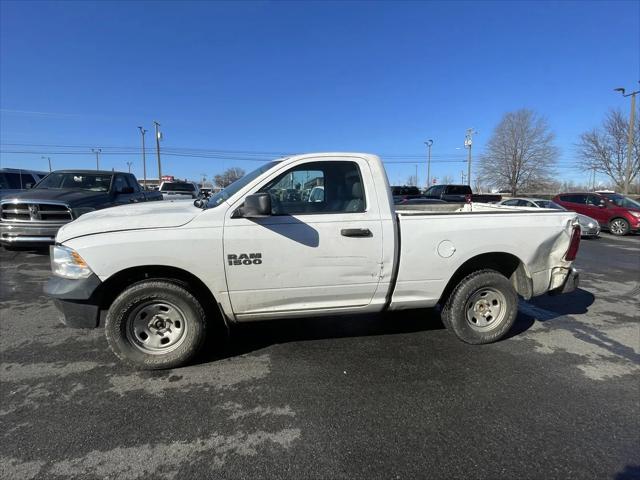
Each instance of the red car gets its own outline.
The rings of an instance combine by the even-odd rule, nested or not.
[[[603,229],[608,229],[610,233],[620,236],[640,230],[640,203],[628,197],[612,192],[590,192],[588,193],[563,193],[554,197],[553,201],[572,211],[589,216],[597,220]]]

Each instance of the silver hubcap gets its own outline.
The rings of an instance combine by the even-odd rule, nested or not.
[[[467,302],[466,315],[467,322],[474,330],[485,331],[496,327],[500,324],[504,317],[507,309],[505,297],[501,292],[492,288],[482,288],[474,293]]]
[[[617,220],[612,222],[610,227],[613,233],[618,234],[622,234],[626,231],[626,226],[624,222],[620,220]]]
[[[140,350],[148,354],[165,354],[176,349],[184,340],[187,328],[185,317],[181,310],[173,304],[166,302],[153,301],[145,303],[135,308],[128,317],[126,333],[128,340]]]

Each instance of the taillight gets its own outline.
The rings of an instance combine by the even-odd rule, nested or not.
[[[569,247],[564,257],[565,261],[572,261],[576,258],[578,251],[581,238],[581,230],[579,225],[574,225],[573,230],[570,242]]]

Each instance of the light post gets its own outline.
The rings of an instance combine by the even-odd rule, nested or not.
[[[430,187],[431,183],[430,171],[431,155],[431,148],[433,144],[433,141],[434,140],[430,139],[425,142],[424,142],[428,149],[427,171],[427,184],[426,182],[427,189]]]
[[[464,144],[464,147],[468,149],[468,163],[467,180],[467,184],[471,187],[471,172],[472,152],[472,148],[473,136],[476,132],[473,128],[469,128],[466,132]]]
[[[131,173],[131,167],[133,163],[134,162],[128,161],[126,163],[128,167],[128,173]]]
[[[48,160],[49,172],[53,171],[52,170],[51,164],[51,160],[50,157],[46,156],[41,156],[41,159],[46,159]]]
[[[160,125],[157,121],[153,121],[155,128],[156,143],[156,147],[158,167],[158,177],[159,177],[158,181],[161,182],[162,176],[161,164],[160,151],[160,143],[161,135],[162,135],[159,129]]]
[[[97,149],[92,148],[92,152],[95,153],[96,157],[96,170],[99,170],[99,156],[101,152],[101,149],[99,148],[95,148]]]
[[[148,131],[141,126],[137,126],[140,131],[142,139],[142,152],[143,174],[143,181],[144,189],[147,190],[146,164],[145,140],[145,133]]]
[[[631,97],[631,109],[630,113],[627,146],[627,160],[624,184],[624,193],[629,194],[629,185],[631,177],[632,165],[632,155],[634,131],[635,109],[635,98],[636,94],[640,93],[640,90],[626,94],[625,93],[625,88],[620,87],[613,90],[620,92],[623,97]]]

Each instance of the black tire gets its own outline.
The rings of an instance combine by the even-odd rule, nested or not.
[[[462,279],[446,300],[441,312],[441,318],[447,329],[451,331],[461,340],[470,344],[483,344],[495,342],[504,337],[511,328],[516,318],[518,310],[518,299],[516,291],[509,280],[502,274],[494,270],[487,269],[474,272]],[[491,304],[494,299],[497,303]]]
[[[628,221],[626,219],[618,217],[610,220],[609,225],[609,232],[614,235],[619,236],[623,236],[628,234],[630,230],[630,226]]]
[[[114,300],[107,314],[105,326],[105,332],[108,343],[115,355],[126,364],[137,369],[150,370],[176,368],[184,365],[191,361],[201,348],[205,341],[207,325],[205,312],[200,302],[180,284],[166,280],[145,280],[132,285],[125,290]],[[163,345],[164,339],[170,339]]]

